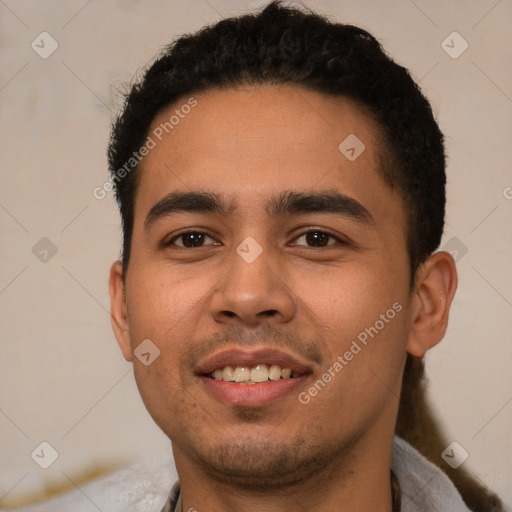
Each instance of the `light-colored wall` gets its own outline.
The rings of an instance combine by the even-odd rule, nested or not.
[[[4,506],[40,493],[48,484],[69,486],[90,470],[124,464],[170,446],[168,441],[150,419],[138,395],[129,364],[125,362],[111,332],[107,280],[110,263],[118,256],[121,237],[119,219],[111,193],[103,201],[93,198],[93,189],[107,180],[105,152],[115,100],[113,90],[127,80],[162,47],[178,35],[262,4],[248,0],[34,1],[0,2],[0,139],[2,146],[0,182],[0,275],[1,341],[0,372],[0,495]],[[452,440],[456,440],[471,454],[465,464],[512,505],[512,440],[512,381],[510,367],[512,352],[512,239],[510,232],[512,213],[512,102],[511,3],[506,1],[339,1],[311,0],[308,5],[343,22],[359,24],[376,35],[394,58],[410,69],[430,99],[448,143],[448,205],[445,241],[468,249],[458,263],[460,281],[447,336],[427,357],[431,396]],[[43,441],[48,441],[60,455],[48,470],[39,469],[29,454]],[[456,60],[447,54],[440,43],[455,30],[470,44]],[[31,250],[42,237],[48,237],[58,250],[45,264]],[[51,49],[51,40],[38,37],[45,30],[58,42],[58,49],[45,60],[30,47],[34,39],[40,53]],[[459,51],[461,40],[447,43]]]

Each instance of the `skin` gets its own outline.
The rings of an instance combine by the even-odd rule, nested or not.
[[[352,102],[293,87],[266,86],[210,91],[195,95],[198,105],[144,158],[136,197],[131,257],[124,279],[120,261],[113,263],[110,275],[112,326],[125,358],[133,363],[136,382],[149,413],[171,441],[181,485],[184,510],[213,511],[307,511],[357,510],[391,511],[389,468],[403,369],[407,352],[419,357],[443,338],[457,279],[453,258],[446,252],[435,252],[416,272],[414,290],[409,288],[409,263],[406,248],[406,213],[402,199],[378,174],[378,142],[374,126]],[[366,328],[373,325],[397,301],[404,308],[306,405],[300,403],[295,392],[258,409],[224,404],[211,395],[194,371],[200,358],[229,347],[276,347],[307,361],[312,370],[299,391],[307,391]],[[335,190],[358,201],[372,214],[374,224],[324,212],[271,217],[264,208],[269,197],[291,189],[301,191]],[[237,206],[231,214],[184,212],[158,219],[146,230],[143,224],[150,209],[169,192],[194,190],[222,193]],[[352,132],[365,144],[366,150],[351,163],[337,147]],[[147,337],[161,350],[160,356],[147,367],[132,352]],[[250,264],[237,254],[236,247],[250,235],[264,251]],[[192,249],[182,246],[191,239],[175,238],[175,245],[161,246],[187,228],[210,235]],[[304,233],[313,228],[339,238],[325,238],[318,248]],[[160,112],[152,124],[154,129],[188,98]]]

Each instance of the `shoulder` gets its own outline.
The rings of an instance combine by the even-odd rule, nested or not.
[[[6,509],[5,512],[48,512],[68,511],[79,512],[96,512],[101,509],[110,512],[160,512],[169,495],[169,491],[177,479],[171,452],[151,457],[122,469],[81,485],[72,490],[57,496],[49,500],[14,509]]]
[[[405,440],[395,436],[393,444],[392,462],[391,466],[400,483],[402,498],[402,510],[413,512],[472,512],[465,504],[456,488],[447,475],[439,468],[429,461]]]

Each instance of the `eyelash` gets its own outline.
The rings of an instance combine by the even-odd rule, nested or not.
[[[191,229],[180,233],[164,243],[164,247],[174,246],[180,249],[190,250],[191,249],[198,249],[205,246],[189,247],[175,245],[173,242],[189,234],[194,234],[205,235],[213,239],[213,237],[206,232]],[[311,233],[320,233],[327,236],[332,239],[335,239],[338,243],[338,245],[346,245],[349,243],[336,236],[329,232],[322,229],[310,229],[301,233],[297,235],[294,239],[295,240],[304,236]],[[320,249],[330,247],[335,244],[328,245],[315,247],[316,246],[308,246],[306,247]]]

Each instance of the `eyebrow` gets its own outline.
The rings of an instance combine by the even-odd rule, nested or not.
[[[330,190],[314,192],[307,192],[287,190],[269,199],[266,205],[266,213],[272,217],[291,215],[317,213],[330,213],[349,218],[355,221],[369,225],[374,225],[375,221],[372,215],[363,205],[353,198],[334,190]],[[232,200],[228,203],[221,194],[201,191],[191,191],[189,192],[172,192],[166,195],[151,208],[146,217],[144,225],[146,230],[158,220],[176,213],[188,212],[201,213],[212,213],[227,217],[236,212],[237,204]]]

